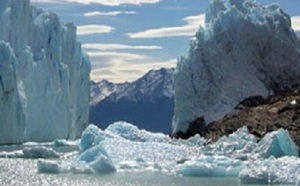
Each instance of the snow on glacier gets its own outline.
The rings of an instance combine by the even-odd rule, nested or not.
[[[80,144],[80,151],[78,155],[68,160],[38,160],[38,173],[98,173],[119,172],[154,171],[185,176],[218,177],[239,177],[243,183],[265,183],[266,179],[268,183],[296,183],[297,178],[300,174],[298,153],[298,149],[290,139],[288,132],[281,129],[268,134],[261,142],[257,142],[254,136],[244,127],[227,137],[225,136],[217,142],[211,144],[207,141],[198,135],[188,140],[183,140],[171,139],[166,135],[158,133],[152,133],[138,128],[126,122],[117,122],[110,125],[107,129],[103,130],[98,128],[94,125],[89,125],[83,132]]]
[[[0,66],[0,83],[1,87],[0,94],[0,130],[0,144],[15,143],[20,143],[24,141],[51,141],[57,138],[59,139],[68,138],[73,139],[79,137],[88,122],[89,98],[89,79],[90,65],[88,57],[82,52],[80,43],[76,42],[76,28],[72,23],[64,24],[59,20],[58,16],[53,13],[45,12],[30,5],[29,0],[20,1],[10,0],[5,0],[0,2]]]
[[[275,92],[290,90],[300,85],[300,53],[298,40],[291,26],[291,19],[276,3],[265,7],[251,1],[243,0],[238,1],[234,0],[212,0],[206,14],[206,22],[204,27],[200,27],[194,38],[191,42],[189,51],[187,56],[179,58],[176,69],[175,76],[175,113],[172,126],[174,134],[179,131],[186,132],[190,122],[192,122],[197,118],[203,116],[207,123],[219,119],[232,110],[241,101],[249,96],[258,95],[266,96]]]

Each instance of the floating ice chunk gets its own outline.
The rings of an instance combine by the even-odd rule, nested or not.
[[[299,156],[299,152],[298,148],[290,137],[289,132],[283,129],[278,129],[280,130],[276,131],[266,134],[263,138],[258,144],[258,146],[255,150],[255,152],[259,153],[263,158],[267,158],[271,156],[277,157],[288,156],[294,156],[298,157]]]
[[[53,174],[64,173],[72,173],[76,174],[80,173],[83,174],[87,174],[94,173],[94,172],[90,167],[85,164],[81,164],[74,162],[71,161],[69,162],[66,161],[62,162],[50,160],[38,160],[37,164],[38,172],[41,173],[49,173]]]
[[[108,157],[108,155],[106,151],[102,146],[98,144],[98,145],[95,146],[91,148],[86,150],[87,151],[82,152],[78,158],[78,161],[83,161],[88,163],[96,160],[97,158],[98,157],[103,156]]]
[[[257,145],[257,141],[254,135],[250,134],[247,127],[245,126],[244,126],[228,136],[224,136],[221,138],[215,143],[204,148],[205,154],[216,155],[220,155],[242,159],[246,159],[250,156],[252,156],[251,154],[254,149],[255,149]]]
[[[55,141],[54,139],[53,145],[57,147],[69,146],[73,145],[71,143],[64,139],[56,139]]]
[[[90,148],[96,144],[97,142],[98,141],[102,141],[104,139],[101,135],[102,131],[96,126],[92,124],[91,124],[83,131],[80,142],[80,147],[81,151],[84,151]]]
[[[9,152],[3,151],[5,152],[0,152],[0,158],[22,158],[23,156],[23,152],[20,150],[16,150],[18,151]]]
[[[273,157],[265,160],[259,160],[248,163],[246,167],[240,172],[239,177],[240,178],[242,183],[247,184],[285,184],[296,183],[297,179],[299,179],[300,173],[300,159],[295,157],[290,157],[286,156],[286,157],[279,158],[277,159]]]
[[[60,158],[60,155],[54,150],[50,148],[42,147],[33,147],[31,148],[25,148],[22,150],[23,154],[23,158],[30,158],[34,159],[41,158]]]
[[[99,145],[87,150],[80,155],[72,161],[65,161],[61,162],[45,160],[39,160],[37,165],[38,167],[38,172],[41,173],[107,173],[116,171],[115,165],[114,165],[112,161],[109,157],[104,149]]]
[[[51,146],[51,142],[41,142],[43,143],[30,141],[28,142],[26,142],[21,145],[26,146],[33,147],[36,146]]]
[[[94,161],[90,163],[90,167],[94,170],[95,173],[104,173],[115,172],[116,170],[115,166],[110,158],[107,156],[105,156],[101,155],[96,157],[98,158]]]
[[[170,139],[165,135],[161,133],[152,133],[145,130],[141,130],[137,127],[129,123],[120,121],[118,122],[116,122],[108,126],[105,130],[106,131],[126,139],[128,140],[135,141],[149,141],[147,142],[154,141],[166,141]]]
[[[194,146],[203,147],[207,142],[207,140],[202,137],[198,134],[195,135],[185,140],[183,139],[178,139],[178,143],[179,142],[186,145],[190,146]]]
[[[237,177],[239,173],[244,166],[244,164],[242,161],[229,158],[220,156],[203,156],[194,160],[190,160],[185,162],[181,165],[178,166],[178,173],[184,176],[191,176],[210,177]]]
[[[162,136],[145,131],[137,128],[128,123],[118,122],[109,127],[104,131],[93,125],[88,126],[86,130],[83,132],[80,144],[81,148],[79,155],[71,160],[56,162],[57,161],[41,160],[38,161],[38,171],[41,173],[107,173],[117,171],[162,171],[187,176],[218,177],[240,177],[246,183],[287,183],[296,182],[297,178],[300,174],[300,159],[293,157],[284,157],[280,159],[271,158],[266,160],[262,159],[267,156],[285,155],[295,154],[293,145],[289,146],[291,140],[287,132],[282,130],[269,134],[258,144],[256,138],[250,134],[246,127],[241,128],[237,131],[227,137],[224,137],[214,144],[203,144],[203,139],[197,135],[188,140],[172,140],[167,135]],[[256,157],[262,158],[257,160]]]
[[[40,173],[60,173],[62,172],[60,166],[58,162],[51,161],[47,160],[39,160],[37,164],[39,174]]]
[[[83,162],[87,163],[90,168],[95,172],[99,173],[106,172],[112,172],[116,171],[115,165],[114,164],[106,151],[101,144],[102,143],[98,141],[98,144],[93,147],[86,150],[80,154],[77,160],[77,162]],[[92,126],[91,129],[92,127],[94,132],[95,128]],[[89,142],[92,140],[86,140]]]
[[[60,154],[58,153],[54,150],[50,148],[46,147],[38,146],[40,147],[27,147],[22,150],[18,150],[10,152],[5,152],[5,151],[0,153],[0,157],[3,158],[23,158],[38,159],[36,158],[55,159],[60,158]]]
[[[39,169],[39,172],[52,173],[67,172],[74,173],[74,169],[76,173],[104,173],[116,171],[117,168],[124,170],[131,169],[135,169],[146,170],[144,169],[158,170],[167,169],[174,166],[178,160],[185,158],[190,158],[200,153],[198,149],[194,147],[190,147],[176,142],[172,143],[170,138],[166,135],[160,134],[152,134],[149,132],[142,130],[136,128],[130,124],[120,122],[115,124],[109,129],[104,131],[98,128],[94,125],[90,125],[83,133],[80,145],[81,150],[79,156],[71,161],[67,161],[59,163],[50,161],[39,161],[38,165]],[[121,131],[129,131],[132,129],[133,134],[128,133],[129,140],[119,135],[127,136]],[[119,130],[112,130],[115,126]],[[165,164],[172,164],[172,166],[165,166]],[[136,138],[137,136],[141,136],[141,138]]]

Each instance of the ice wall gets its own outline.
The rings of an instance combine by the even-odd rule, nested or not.
[[[30,5],[29,0],[2,0],[0,3],[0,67],[0,81],[2,89],[4,93],[0,94],[1,109],[0,118],[0,143],[17,143],[23,141],[48,141],[57,138],[74,138],[79,137],[88,120],[90,82],[89,81],[90,64],[88,59],[81,50],[81,44],[76,41],[76,27],[71,23],[65,25],[59,20],[58,16],[53,13],[47,13]]]
[[[291,19],[276,3],[265,7],[258,4],[245,0],[212,0],[206,14],[206,22],[205,27],[200,27],[190,45],[188,55],[179,59],[175,74],[175,111],[172,128],[174,133],[179,131],[186,132],[190,122],[192,122],[197,118],[203,116],[207,123],[220,118],[233,109],[242,100],[252,95],[260,95],[265,96],[277,92],[291,90],[300,86],[300,50],[296,36],[291,26]]]

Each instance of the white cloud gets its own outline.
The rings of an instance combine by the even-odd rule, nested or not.
[[[94,12],[89,12],[82,14],[87,17],[100,16],[116,16],[122,14],[134,14],[137,12],[131,11],[116,11],[106,12],[92,11]]]
[[[64,3],[62,1],[58,0],[31,0],[31,3]]]
[[[109,52],[105,51],[98,51],[96,52],[87,52],[87,54],[91,57],[97,57],[106,58],[110,58],[109,61],[118,63],[118,62],[123,60],[124,61],[139,60],[147,58],[147,56],[142,55],[138,54],[126,53],[110,51]]]
[[[177,59],[167,60],[163,61],[154,59],[150,57],[148,57],[138,63],[134,63],[129,65],[128,61],[124,60],[119,61],[119,63],[115,64],[115,63],[108,67],[100,68],[93,68],[91,74],[91,79],[95,81],[99,81],[103,79],[106,79],[115,83],[121,83],[125,81],[130,81],[128,82],[134,81],[141,77],[142,76],[147,72],[152,69],[159,69],[163,67],[166,68],[172,68],[176,66]]]
[[[147,46],[139,45],[132,45],[114,44],[108,44],[90,43],[86,43],[88,44],[83,44],[82,47],[87,50],[103,50],[101,51],[114,50],[131,49],[146,50],[150,50],[163,49],[163,47],[159,46],[151,45]]]
[[[113,31],[114,29],[114,28],[109,26],[103,25],[80,25],[82,26],[77,26],[77,34],[80,35],[97,34],[109,33]]]
[[[86,51],[90,58],[92,65],[91,79],[95,81],[106,79],[117,83],[127,81],[132,81],[137,79],[151,69],[155,69],[163,67],[175,67],[175,61],[173,60],[162,61],[150,56],[139,53],[120,52],[119,50],[159,50],[164,48],[160,46],[150,45],[136,45],[114,44],[88,43],[81,45]]]
[[[131,38],[156,38],[165,37],[184,36],[193,36],[198,29],[200,25],[204,25],[205,16],[204,14],[200,14],[200,15],[186,17],[184,20],[187,24],[182,26],[174,27],[165,27],[156,29],[152,29],[134,33],[127,33],[126,35],[130,37]]]
[[[299,38],[300,36],[300,15],[298,16],[291,17],[292,25],[293,28],[298,36]]]
[[[99,4],[109,6],[118,6],[126,4],[134,5],[149,4],[154,4],[159,2],[162,0],[31,0],[31,2],[46,3],[78,3],[87,5],[92,4]]]

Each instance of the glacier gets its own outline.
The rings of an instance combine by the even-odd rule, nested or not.
[[[161,133],[152,133],[138,128],[130,123],[122,122],[117,122],[112,124],[103,130],[92,124],[87,127],[83,132],[79,145],[79,153],[68,159],[51,160],[47,159],[39,159],[37,163],[38,173],[49,173],[100,174],[116,172],[159,172],[181,176],[216,177],[232,177],[239,178],[243,184],[262,184],[266,183],[287,184],[296,183],[300,173],[299,167],[300,163],[297,146],[290,140],[289,133],[285,130],[281,129],[270,133],[258,143],[253,134],[250,134],[247,127],[243,127],[229,136],[225,136],[215,143],[211,143],[198,135],[188,140],[177,139],[173,139],[166,135]],[[282,144],[291,144],[288,146],[282,147]],[[264,151],[261,149],[273,149]]]
[[[81,133],[88,123],[90,86],[89,75],[91,66],[87,55],[82,52],[81,48],[81,44],[76,41],[76,28],[73,23],[63,24],[57,15],[31,6],[29,0],[1,0],[0,5],[0,104],[0,144],[4,144],[21,143],[25,141],[52,141],[55,139],[74,139],[80,137]]]
[[[212,0],[206,12],[205,26],[200,28],[192,39],[189,50],[187,55],[179,58],[175,72],[175,106],[172,127],[173,135],[177,132],[187,132],[189,125],[198,118],[204,117],[207,124],[221,118],[226,114],[233,110],[236,105],[241,101],[250,96],[257,95],[265,96],[284,91],[289,91],[300,87],[300,51],[298,38],[292,28],[290,16],[283,11],[278,4],[272,4],[267,6],[263,6],[252,1],[244,0]]]

